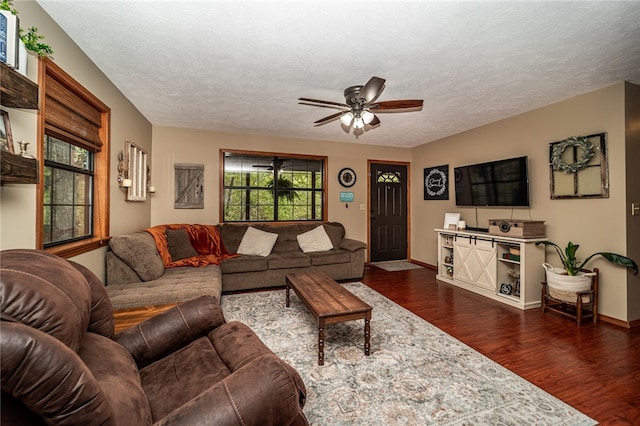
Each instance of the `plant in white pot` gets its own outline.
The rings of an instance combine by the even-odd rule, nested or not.
[[[638,274],[638,266],[635,261],[625,256],[619,254],[608,252],[599,252],[592,254],[581,261],[576,257],[576,252],[580,246],[571,242],[568,243],[564,251],[555,243],[548,241],[536,242],[536,245],[544,244],[546,246],[552,246],[558,254],[562,262],[563,268],[554,268],[549,263],[542,264],[546,271],[547,280],[547,284],[552,288],[564,291],[577,292],[588,290],[591,285],[591,277],[595,274],[586,270],[586,266],[588,262],[596,256],[600,256],[613,264],[634,270],[634,274]]]

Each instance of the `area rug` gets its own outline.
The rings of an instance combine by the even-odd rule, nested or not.
[[[312,425],[591,425],[598,424],[580,412],[513,373],[361,283],[349,283],[344,286],[373,307],[371,326],[371,356],[364,356],[364,320],[329,325],[325,332],[325,366],[317,366],[317,327],[314,319],[292,290],[290,308],[285,308],[285,290],[280,290],[230,295],[223,295],[221,303],[226,320],[237,320],[248,324],[272,350],[299,371],[307,388],[308,396],[304,411]]]
[[[389,262],[377,262],[371,263],[375,266],[388,271],[399,271],[415,269],[420,269],[424,267],[407,261],[393,261]]]

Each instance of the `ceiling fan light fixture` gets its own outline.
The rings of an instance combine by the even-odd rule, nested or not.
[[[353,125],[355,129],[361,129],[363,128],[365,124],[364,121],[362,117],[359,116],[355,118],[354,125]]]
[[[342,115],[340,118],[342,123],[346,126],[350,126],[354,116],[352,112],[347,112],[347,113]]]
[[[367,110],[364,110],[361,115],[362,119],[363,120],[365,124],[369,124],[374,118],[374,114]]]

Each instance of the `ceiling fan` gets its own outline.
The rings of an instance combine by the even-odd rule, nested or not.
[[[299,104],[319,107],[339,109],[341,111],[323,118],[314,122],[315,126],[320,126],[336,119],[340,117],[342,123],[349,128],[353,125],[354,129],[362,129],[367,124],[373,127],[379,125],[381,120],[374,113],[395,112],[409,112],[409,110],[417,111],[421,109],[423,105],[423,100],[419,99],[405,100],[397,100],[376,102],[377,99],[384,89],[386,80],[378,77],[373,76],[364,86],[351,86],[344,90],[345,103],[336,102],[312,99],[308,98],[299,98]]]
[[[273,171],[275,167],[279,171],[283,168],[285,160],[278,159],[276,158],[269,163],[271,164],[255,164],[251,167],[257,168],[261,168],[265,169],[269,171]]]

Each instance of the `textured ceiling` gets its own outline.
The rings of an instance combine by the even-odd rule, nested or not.
[[[413,147],[623,81],[640,84],[640,2],[483,2],[259,1],[102,1],[36,0],[153,125],[203,129],[405,147]],[[345,132],[338,120],[315,128],[313,122],[336,111],[331,109],[298,105],[298,96],[342,102],[345,87],[363,84],[373,75],[387,79],[386,88],[378,100],[425,99],[423,110],[416,112],[378,114],[382,124],[359,135]]]

